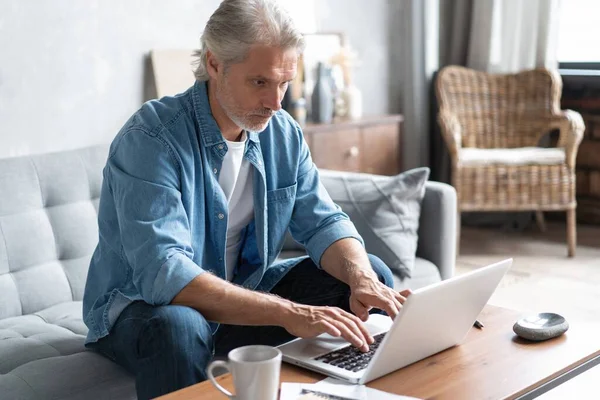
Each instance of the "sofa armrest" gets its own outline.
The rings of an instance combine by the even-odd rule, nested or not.
[[[419,226],[417,256],[429,260],[439,268],[442,279],[448,279],[454,275],[456,257],[457,213],[457,203],[456,190],[451,186],[442,182],[427,181],[426,190],[422,203]]]

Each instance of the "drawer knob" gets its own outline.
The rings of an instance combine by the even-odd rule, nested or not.
[[[352,146],[349,150],[349,152],[348,152],[351,157],[357,157],[359,154],[359,148],[356,146]]]

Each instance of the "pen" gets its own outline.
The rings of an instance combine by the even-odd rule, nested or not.
[[[484,326],[480,321],[476,320],[473,325],[475,327],[479,329],[482,329]]]

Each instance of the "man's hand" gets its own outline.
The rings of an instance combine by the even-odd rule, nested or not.
[[[407,297],[411,292],[407,290],[397,292],[380,282],[370,265],[370,261],[364,249],[355,238],[346,238],[333,243],[324,253],[321,260],[321,265],[326,272],[347,284],[351,288],[350,307],[351,311],[363,321],[367,321],[369,309],[376,308],[383,310],[392,318],[396,317]]]
[[[363,321],[368,320],[368,312],[373,308],[377,308],[383,310],[394,320],[406,300],[411,293],[409,289],[398,292],[388,287],[375,278],[366,276],[351,285],[350,307],[351,311]]]
[[[363,352],[367,352],[369,349],[368,345],[374,343],[374,338],[369,334],[368,330],[362,321],[354,315],[336,307],[318,306],[310,306],[301,304],[291,303],[289,310],[283,320],[282,326],[292,335],[303,338],[310,338],[315,337],[323,333],[327,333],[335,337],[342,337]]]

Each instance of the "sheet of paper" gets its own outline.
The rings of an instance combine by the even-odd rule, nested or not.
[[[351,385],[340,387],[336,385],[322,384],[320,383],[312,384],[290,383],[286,382],[281,384],[280,400],[310,400],[315,399],[322,400],[362,400],[367,399],[366,394],[365,387],[361,385]],[[309,396],[309,394],[313,394],[314,396]]]
[[[281,384],[280,400],[420,400],[413,397],[397,395],[370,388],[363,385],[357,385],[348,383],[332,378],[327,378],[314,384],[291,383],[287,382]]]
[[[329,377],[316,383],[315,385],[318,389],[335,390],[339,390],[341,392],[352,387],[357,388],[362,388],[360,393],[364,393],[364,396],[359,399],[372,400],[421,400],[413,397],[393,394],[375,389],[369,388],[363,385],[356,385],[333,378]]]

